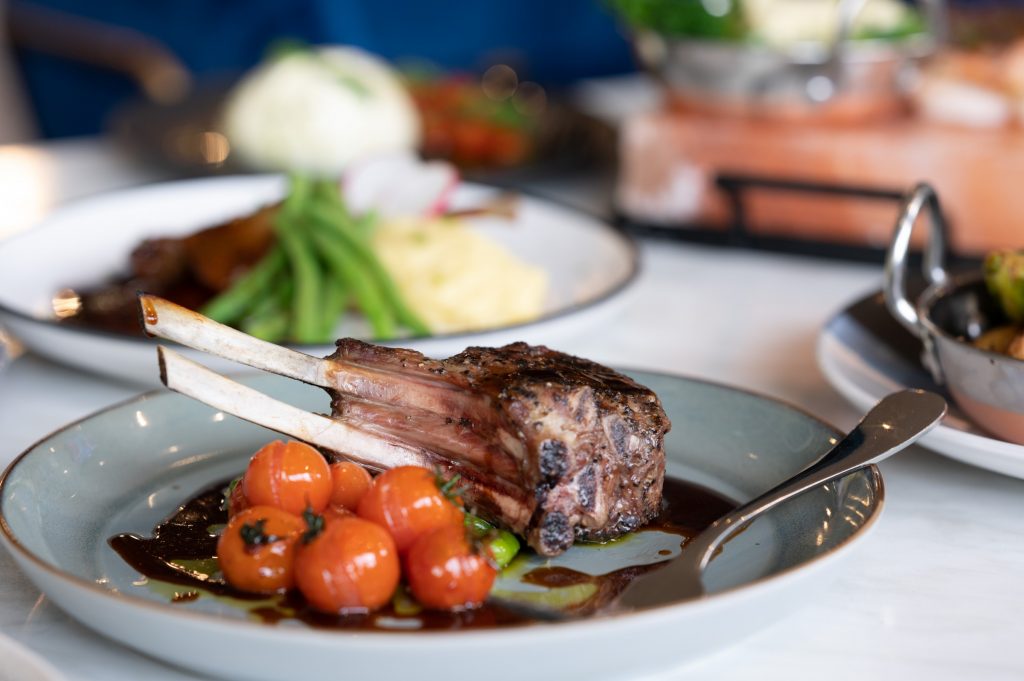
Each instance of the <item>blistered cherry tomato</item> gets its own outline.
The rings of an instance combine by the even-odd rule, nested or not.
[[[403,466],[387,470],[374,479],[373,483],[360,502],[357,512],[359,516],[386,527],[393,537],[400,552],[404,552],[419,537],[441,527],[452,525],[462,527],[464,512],[444,495],[433,472],[425,468],[413,466]]]
[[[341,461],[330,465],[332,484],[332,493],[329,504],[346,508],[354,512],[363,496],[372,484],[372,478],[366,469],[362,466],[353,462]]]
[[[355,517],[355,513],[347,508],[333,504],[329,504],[324,510],[321,515],[323,516],[325,522],[329,522],[340,518],[351,517]]]
[[[348,613],[372,611],[389,602],[399,582],[400,569],[397,551],[393,539],[383,527],[355,516],[330,518],[316,537],[300,546],[295,561],[296,584],[309,603],[316,609],[331,613]]]
[[[416,540],[410,548],[406,558],[406,577],[411,591],[418,602],[429,609],[456,610],[477,607],[483,603],[490,591],[497,573],[495,568],[483,553],[487,549],[482,546],[476,548],[469,540],[466,527],[448,526],[439,529]]]
[[[217,555],[221,569],[228,583],[240,590],[259,593],[271,593],[291,588],[294,584],[294,564],[296,545],[307,526],[301,518],[275,507],[267,506],[253,506],[242,511],[230,519],[218,542]]]
[[[274,441],[264,446],[253,456],[243,477],[242,485],[244,497],[253,505],[271,505],[297,515],[310,508],[315,512],[321,512],[326,506],[331,496],[331,479],[330,468],[323,456],[313,447],[297,441],[284,442]]]
[[[227,499],[227,511],[229,519],[243,510],[251,506],[251,505],[245,497],[242,490],[241,477],[231,484]]]

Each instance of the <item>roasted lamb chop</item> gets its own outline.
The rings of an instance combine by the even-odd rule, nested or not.
[[[166,348],[160,349],[162,379],[167,386],[228,412],[323,447],[345,457],[376,468],[410,464],[441,468],[447,475],[460,474],[466,502],[485,516],[520,534],[542,555],[555,555],[568,549],[576,539],[609,540],[650,521],[660,510],[664,468],[663,436],[671,426],[655,394],[627,377],[601,365],[539,346],[516,343],[499,348],[471,348],[445,360],[435,360],[410,350],[386,348],[351,339],[340,339],[333,355],[320,359],[257,340],[161,299],[145,295],[140,298],[147,332],[202,350],[325,388],[332,398],[332,416],[326,418],[285,405],[209,371]]]

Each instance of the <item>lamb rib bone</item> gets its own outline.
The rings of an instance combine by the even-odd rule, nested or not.
[[[144,328],[149,334],[177,342],[197,350],[321,387],[332,387],[327,381],[326,373],[329,369],[326,360],[308,355],[259,339],[227,326],[216,322],[200,314],[159,297],[148,294],[140,294],[139,298]]]
[[[349,459],[378,470],[407,465],[438,469],[447,475],[459,474],[468,498],[518,532],[525,532],[532,510],[516,488],[501,484],[500,480],[483,479],[457,461],[448,460],[430,451],[360,429],[341,421],[302,410],[221,375],[161,345],[158,350],[161,380],[168,388],[222,411],[328,450]]]
[[[510,483],[519,483],[519,462],[527,457],[521,441],[500,424],[493,424],[494,407],[486,398],[437,380],[428,372],[418,372],[413,368],[399,372],[387,367],[367,365],[335,358],[318,358],[258,339],[157,296],[142,293],[139,298],[144,328],[150,334],[180,343],[197,350],[324,388],[337,397],[333,405],[336,409],[366,415],[382,405],[406,419],[417,418],[435,445],[447,433],[450,441],[458,441],[458,450],[446,449],[467,465],[475,466],[477,475],[495,475]],[[472,422],[478,430],[490,425],[492,429],[481,436],[463,432],[452,435],[459,422]],[[411,436],[425,446],[427,438],[417,437],[408,427],[400,427],[404,436]],[[441,424],[426,424],[431,418]]]
[[[336,452],[358,452],[348,457],[378,468],[385,468],[403,465],[430,466],[428,457],[412,449],[384,442],[342,422],[303,410],[273,398],[221,375],[161,345],[158,352],[161,379],[166,387],[215,408],[276,431]]]
[[[430,381],[429,376],[397,375],[386,370],[309,355],[258,339],[186,308],[154,295],[140,294],[139,299],[144,330],[149,334],[174,341],[200,351],[327,389],[397,406],[418,408],[441,414],[454,410],[468,413],[491,410],[491,405],[474,395],[454,389],[446,384]],[[411,391],[407,389],[411,381],[419,381],[419,387],[428,389]]]

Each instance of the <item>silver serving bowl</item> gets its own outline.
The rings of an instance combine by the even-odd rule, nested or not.
[[[928,24],[924,33],[897,40],[869,39],[847,39],[854,19],[863,5],[863,0],[844,0],[834,43],[802,42],[783,50],[750,43],[675,38],[648,30],[635,31],[633,37],[636,54],[645,67],[664,83],[669,93],[686,108],[716,113],[736,113],[788,118],[825,115],[839,119],[862,120],[895,114],[903,110],[906,95],[918,62],[938,50],[944,30],[945,14],[941,0],[931,0],[921,4]]]
[[[920,184],[908,195],[900,215],[886,258],[884,292],[887,307],[897,320],[924,343],[922,362],[938,383],[944,384],[963,411],[977,424],[1003,439],[1024,445],[1024,361],[975,347],[971,342],[989,329],[1008,322],[997,301],[989,294],[981,274],[951,278],[944,267],[948,231],[934,190],[928,184]],[[918,217],[926,206],[931,210],[931,232],[924,256],[924,273],[930,285],[915,302],[906,297],[907,258],[911,235]]]

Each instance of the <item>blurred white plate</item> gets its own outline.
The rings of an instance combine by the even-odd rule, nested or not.
[[[78,368],[142,384],[157,384],[155,341],[59,324],[54,320],[50,300],[60,288],[93,286],[125,271],[130,251],[143,239],[156,236],[178,236],[246,214],[283,195],[284,181],[278,176],[240,176],[181,181],[119,191],[70,204],[54,212],[38,226],[0,244],[0,322],[31,351]],[[605,222],[549,202],[523,196],[514,221],[491,218],[473,219],[472,225],[522,259],[543,269],[549,277],[550,291],[543,316],[534,322],[476,332],[397,341],[401,345],[435,356],[453,355],[471,345],[500,345],[515,341],[555,344],[612,317],[622,294],[638,273],[638,252],[630,238]],[[452,208],[477,206],[496,193],[495,189],[464,183],[456,190]],[[333,346],[300,346],[308,354],[325,355],[333,351]],[[205,359],[216,371],[237,370],[238,365]]]

